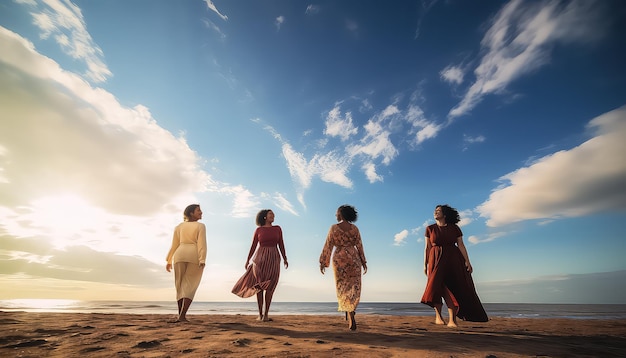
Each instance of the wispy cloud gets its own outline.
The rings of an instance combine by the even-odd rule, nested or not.
[[[342,119],[341,111],[339,106],[335,106],[328,114],[326,119],[325,124],[324,134],[331,137],[339,137],[343,141],[349,140],[350,136],[358,134],[358,129],[354,126],[351,112],[346,112]]]
[[[421,8],[418,15],[418,18],[416,26],[415,34],[414,38],[417,39],[420,35],[422,23],[424,19],[430,10],[439,0],[425,0],[421,1]]]
[[[504,237],[509,233],[502,231],[498,232],[496,232],[487,234],[482,236],[472,235],[467,238],[468,242],[472,243],[473,244],[485,243],[490,242],[502,237]]]
[[[411,102],[406,110],[401,110],[396,103],[387,106],[370,116],[363,126],[358,126],[352,111],[342,112],[341,108],[345,103],[341,100],[329,110],[324,121],[324,137],[315,139],[308,138],[307,142],[317,143],[313,153],[305,153],[297,150],[271,126],[263,127],[282,144],[282,153],[292,178],[297,187],[299,199],[304,206],[303,194],[310,186],[314,178],[318,177],[323,181],[349,188],[353,187],[353,181],[348,175],[353,165],[358,165],[369,183],[384,182],[384,177],[380,172],[380,166],[388,166],[398,157],[400,151],[395,143],[410,143],[412,147],[436,136],[443,126],[427,119],[421,108]],[[361,109],[364,102],[369,104],[367,111],[371,112],[372,108],[367,99],[352,98]],[[314,131],[306,130],[306,136],[311,137]],[[261,119],[254,119],[256,123],[261,123]],[[339,143],[334,138],[339,139]]]
[[[285,21],[285,17],[281,15],[276,18],[274,23],[278,31],[280,30],[282,25]]]
[[[443,128],[442,125],[427,119],[422,109],[418,106],[414,105],[410,105],[407,111],[406,120],[411,126],[410,133],[415,135],[409,140],[414,146],[418,146],[425,141],[436,137]]]
[[[394,245],[397,246],[401,246],[405,244],[406,242],[406,240],[409,235],[409,231],[405,229],[398,233],[394,235]]]
[[[535,163],[512,172],[501,177],[502,186],[491,193],[488,200],[481,204],[477,209],[481,216],[487,218],[487,225],[495,227],[526,220],[547,219],[554,219],[566,217],[576,217],[615,210],[626,211],[626,163],[621,155],[626,152],[626,106],[599,116],[590,121],[587,126],[593,133],[593,137],[574,148],[557,152],[539,159]]]
[[[458,85],[462,84],[464,79],[464,73],[463,69],[457,66],[449,66],[440,71],[440,76],[443,81],[453,84]]]
[[[447,114],[450,119],[467,114],[488,94],[500,93],[512,82],[522,76],[530,73],[550,62],[551,50],[555,43],[586,42],[599,38],[602,27],[597,23],[599,7],[594,1],[574,1],[563,4],[557,1],[537,2],[530,3],[519,0],[513,0],[506,4],[495,17],[481,44],[484,55],[474,73],[476,80],[469,88],[460,103]]]
[[[382,163],[386,165],[390,164],[393,159],[398,155],[398,151],[390,139],[391,131],[385,128],[380,121],[370,120],[364,127],[366,134],[359,142],[348,146],[346,149],[352,156],[363,155],[374,160],[382,157]]]
[[[50,0],[37,2],[33,1],[21,3],[32,8],[33,23],[41,30],[40,37],[46,39],[52,37],[65,53],[74,59],[84,62],[86,68],[84,74],[90,81],[97,83],[106,81],[112,74],[105,63],[103,52],[94,42],[87,29],[81,10],[71,2],[67,1],[61,1]]]
[[[472,136],[465,134],[463,136],[463,149],[464,151],[468,149],[470,145],[477,143],[483,143],[486,139],[484,136],[480,135],[476,136]]]
[[[275,193],[272,197],[272,199],[276,206],[283,210],[288,212],[294,215],[295,216],[299,216],[298,212],[295,209],[292,203],[281,193]]]
[[[208,9],[216,13],[222,20],[227,21],[228,19],[228,17],[227,16],[222,14],[217,8],[213,2],[214,1],[208,0],[203,0],[207,5]]]
[[[281,143],[282,149],[282,154],[285,159],[288,170],[297,187],[299,200],[304,207],[303,192],[310,187],[313,178],[318,177],[323,181],[333,183],[347,188],[351,188],[353,184],[346,174],[351,166],[351,158],[347,155],[334,150],[315,153],[309,161],[303,153],[296,151],[291,144],[282,137],[274,127],[267,125],[262,127]],[[252,122],[263,124],[262,120],[257,118]]]
[[[227,37],[225,33],[213,22],[207,19],[202,19],[203,24],[209,29],[210,29],[216,33],[217,33],[220,38],[220,39],[224,40]]]
[[[306,9],[305,12],[305,14],[310,15],[314,15],[319,13],[321,9],[319,5],[309,4]]]

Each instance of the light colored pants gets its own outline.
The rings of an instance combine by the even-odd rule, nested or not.
[[[177,301],[183,298],[193,299],[198,288],[204,271],[197,263],[181,262],[174,263],[175,282]]]

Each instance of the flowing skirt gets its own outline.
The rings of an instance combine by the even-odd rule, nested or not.
[[[457,317],[466,321],[483,322],[488,321],[488,317],[484,309],[476,291],[471,274],[466,269],[463,256],[457,246],[438,246],[432,248],[429,253],[429,258],[428,277],[426,287],[421,302],[432,307],[442,304],[441,298],[447,292],[450,296],[452,300],[451,304],[458,307]]]
[[[357,251],[355,247],[337,247],[333,256],[333,268],[335,277],[337,300],[338,298],[338,311],[351,312],[355,311],[360,301],[361,289],[361,278],[362,272],[361,270],[362,264]]]
[[[231,292],[239,297],[246,298],[250,297],[261,291],[274,291],[278,283],[280,275],[280,265],[281,261],[280,254],[276,246],[268,247],[259,246],[251,262],[246,271],[236,283]]]

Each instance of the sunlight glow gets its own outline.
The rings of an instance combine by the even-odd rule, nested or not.
[[[4,301],[4,304],[8,306],[7,308],[12,309],[20,309],[31,310],[36,309],[43,310],[58,309],[69,308],[78,304],[80,301],[76,300],[64,299],[14,299],[10,300]]]

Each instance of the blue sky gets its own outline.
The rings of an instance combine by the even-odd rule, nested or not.
[[[377,1],[53,1],[15,0],[0,3],[0,269],[1,299],[44,298],[67,299],[174,300],[173,277],[163,269],[172,234],[186,204],[201,203],[208,235],[208,265],[196,299],[204,301],[239,300],[229,290],[242,273],[258,209],[272,208],[284,234],[290,265],[282,274],[275,301],[334,301],[333,277],[318,273],[318,258],[336,209],[341,203],[356,205],[369,268],[363,286],[362,301],[419,302],[426,281],[423,271],[424,230],[437,204],[447,203],[458,208],[479,294],[484,302],[579,303],[626,303],[626,160],[626,40],[626,6],[620,1],[396,1],[389,3]]]

